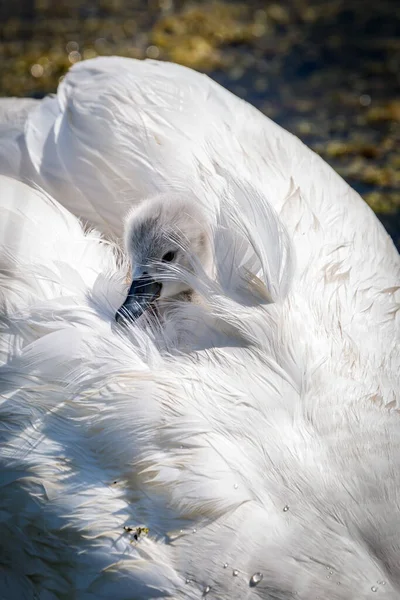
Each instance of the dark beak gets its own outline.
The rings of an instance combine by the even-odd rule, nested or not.
[[[160,295],[162,285],[151,278],[152,277],[144,276],[137,279],[133,280],[126,299],[124,303],[116,313],[115,318],[118,323],[128,322],[138,319],[151,305]]]

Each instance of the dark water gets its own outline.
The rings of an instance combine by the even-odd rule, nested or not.
[[[248,100],[323,156],[371,205],[400,248],[400,21],[397,1],[386,0],[374,4],[368,0],[286,0],[279,2],[252,1],[245,6],[235,2],[220,3],[155,0],[146,3],[138,0],[69,1],[35,0],[0,0],[0,94],[39,97],[56,89],[59,79],[73,62],[98,55],[117,54],[139,58],[150,57],[176,61],[206,72],[231,91]]]

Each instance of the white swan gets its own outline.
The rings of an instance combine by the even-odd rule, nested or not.
[[[182,270],[193,271],[193,260],[197,259],[206,273],[212,274],[213,256],[211,226],[207,226],[207,218],[198,199],[192,198],[187,194],[162,194],[144,200],[128,214],[125,230],[125,249],[131,260],[131,285],[125,302],[117,314],[117,320],[125,318],[137,318],[152,305],[156,305],[158,312],[164,312],[165,308],[171,307],[171,301],[194,300],[193,291],[189,283],[182,278]]]
[[[4,597],[83,598],[201,598],[326,598],[338,600],[399,597],[397,500],[399,449],[397,412],[399,381],[399,256],[377,219],[348,186],[300,142],[205,77],[178,66],[100,58],[72,68],[56,98],[47,99],[28,115],[25,134],[6,124],[1,144],[4,170],[41,183],[46,190],[58,190],[63,204],[111,234],[122,235],[123,215],[141,199],[162,192],[192,193],[204,202],[212,228],[216,277],[183,275],[204,303],[182,303],[154,339],[134,323],[123,335],[113,318],[123,296],[126,267],[119,268],[114,247],[101,242],[97,233],[85,233],[67,212],[11,180],[2,180],[2,297],[2,347],[1,464],[4,474],[1,499],[2,537],[6,551],[1,557]],[[176,329],[188,352],[173,356]],[[131,539],[139,526],[149,527],[149,536],[137,534],[138,541]],[[297,257],[293,276],[290,266],[291,245]]]
[[[385,332],[385,321],[390,321],[391,342],[379,347],[380,371],[363,357],[364,350],[347,337],[327,340],[322,315],[308,309],[309,290],[290,291],[286,300],[257,307],[258,285],[224,289],[221,281],[216,295],[205,277],[203,294],[227,326],[226,344],[173,358],[169,353],[160,354],[148,336],[133,323],[124,337],[112,323],[126,268],[119,268],[115,248],[93,232],[85,232],[74,217],[48,198],[4,176],[0,180],[1,218],[1,402],[0,406],[1,522],[0,587],[3,600],[39,598],[219,598],[327,598],[338,600],[382,598],[396,600],[400,591],[398,505],[400,432],[397,413],[382,409],[381,402],[398,399],[393,381],[383,376],[399,366],[394,340],[396,292],[382,289],[372,310]],[[368,307],[340,314],[345,328],[348,320],[368,323]],[[220,270],[240,272],[240,251]],[[332,276],[328,295],[339,294],[344,278]],[[277,218],[271,213],[271,228],[278,227]],[[192,311],[192,304],[183,302],[181,310]]]

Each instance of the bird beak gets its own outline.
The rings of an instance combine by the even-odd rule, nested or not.
[[[137,279],[133,280],[124,303],[116,313],[115,318],[118,323],[135,320],[139,318],[145,311],[149,309],[151,305],[160,295],[162,285],[145,274]]]

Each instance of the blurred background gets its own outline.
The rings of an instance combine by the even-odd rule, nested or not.
[[[73,63],[100,55],[119,55],[138,58],[148,57],[177,62],[206,73],[239,96],[246,99],[313,148],[361,194],[378,215],[400,249],[400,13],[398,0],[250,0],[246,3],[172,0],[0,0],[0,96],[27,96],[39,98],[56,90],[58,82]]]

